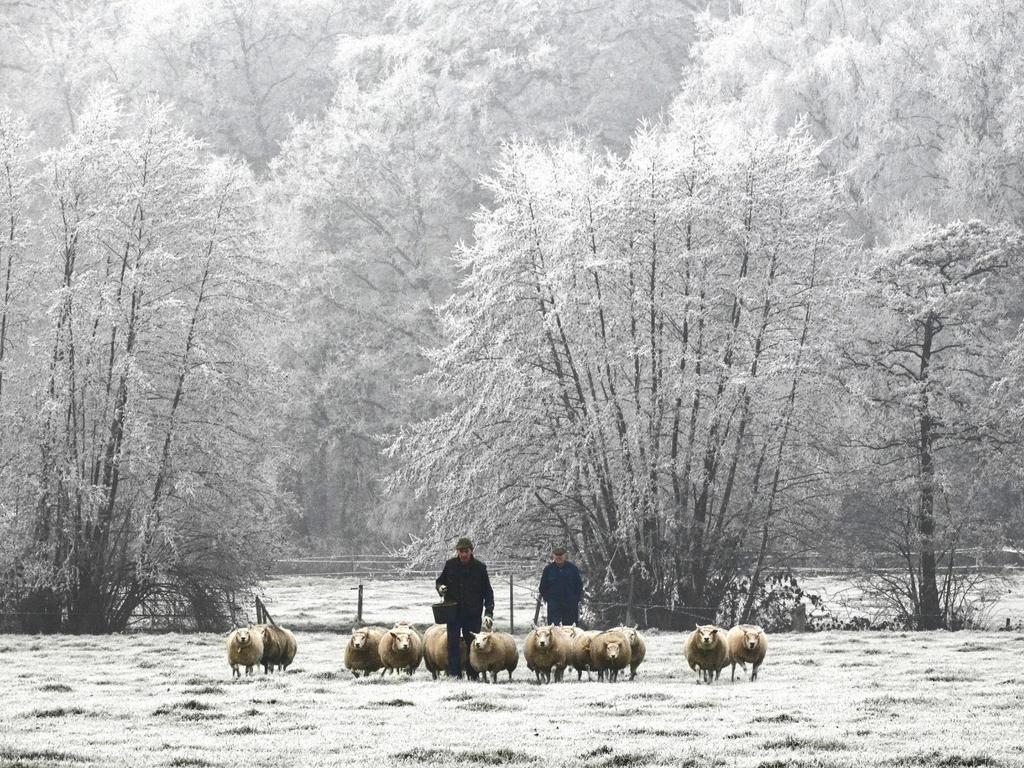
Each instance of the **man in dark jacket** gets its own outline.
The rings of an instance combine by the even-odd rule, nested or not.
[[[566,560],[566,549],[556,546],[552,551],[553,561],[546,566],[542,573],[539,590],[542,598],[547,604],[547,624],[557,624],[568,625],[576,623],[579,617],[579,605],[583,595],[583,583],[578,569],[573,563]]]
[[[494,616],[494,595],[485,564],[473,557],[473,544],[468,538],[462,537],[456,543],[457,556],[448,560],[436,582],[437,592],[447,601],[455,601],[458,606],[455,619],[447,623],[448,675],[454,679],[460,675],[460,636],[469,645],[473,639],[472,634],[481,631],[481,611],[490,619]],[[476,679],[477,673],[470,666],[466,671],[469,677]]]

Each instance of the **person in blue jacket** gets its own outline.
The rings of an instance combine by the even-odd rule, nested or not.
[[[547,618],[548,624],[572,625],[579,620],[579,605],[583,595],[583,582],[578,568],[571,562],[566,559],[566,550],[562,547],[555,547],[552,551],[553,560],[543,569],[539,589],[541,597],[547,604]]]

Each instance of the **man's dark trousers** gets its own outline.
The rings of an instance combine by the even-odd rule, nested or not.
[[[553,602],[549,602],[547,608],[547,616],[548,624],[553,625],[561,624],[567,626],[577,623],[579,619],[579,609],[578,604],[573,604]]]
[[[480,616],[466,616],[459,614],[454,621],[447,623],[448,663],[447,669],[449,677],[454,678],[459,676],[460,668],[460,637],[464,639],[468,650],[473,640],[472,633],[479,633],[482,621]],[[467,667],[465,671],[468,677],[475,679],[477,675],[469,664],[467,652]]]

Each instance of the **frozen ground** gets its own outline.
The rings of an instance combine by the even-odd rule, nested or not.
[[[775,635],[758,683],[720,681],[712,686],[698,685],[682,664],[680,634],[649,634],[649,656],[635,683],[570,682],[540,687],[520,667],[511,683],[490,685],[431,679],[422,669],[414,676],[354,680],[342,670],[343,634],[300,632],[297,661],[289,673],[232,681],[218,635],[135,635],[104,637],[0,637],[0,765],[11,766],[414,766],[744,766],[768,768],[787,766],[929,766],[1024,766],[1020,716],[1024,703],[1024,635],[1013,633],[852,634]]]
[[[542,688],[531,682],[522,662],[512,682],[496,686],[432,679],[422,668],[412,677],[354,679],[341,667],[346,634],[320,629],[350,625],[355,613],[355,580],[287,576],[266,583],[266,602],[277,621],[298,631],[299,653],[288,674],[232,681],[220,637],[212,635],[130,635],[107,637],[0,637],[0,766],[375,766],[599,766],[742,766],[751,768],[900,766],[1024,768],[1020,715],[1024,708],[1024,635],[1017,633],[828,633],[772,636],[769,656],[756,684],[724,679],[711,686],[698,685],[681,660],[682,634],[648,633],[648,659],[634,683],[567,682]],[[366,582],[363,614],[368,621],[387,624],[402,618],[426,625],[434,597],[430,580]],[[534,611],[529,583],[515,587],[518,642]],[[498,626],[508,628],[508,578],[496,585]],[[1021,596],[1011,593],[1005,608],[1013,612]]]

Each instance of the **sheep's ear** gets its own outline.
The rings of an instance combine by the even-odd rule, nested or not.
[[[398,633],[393,630],[393,629],[388,631],[388,634],[396,638],[397,640],[398,636]]]
[[[695,627],[698,632],[701,628],[701,626],[700,625],[695,623]]]
[[[717,635],[718,629],[718,627],[714,627],[711,631],[711,634],[716,635]]]

